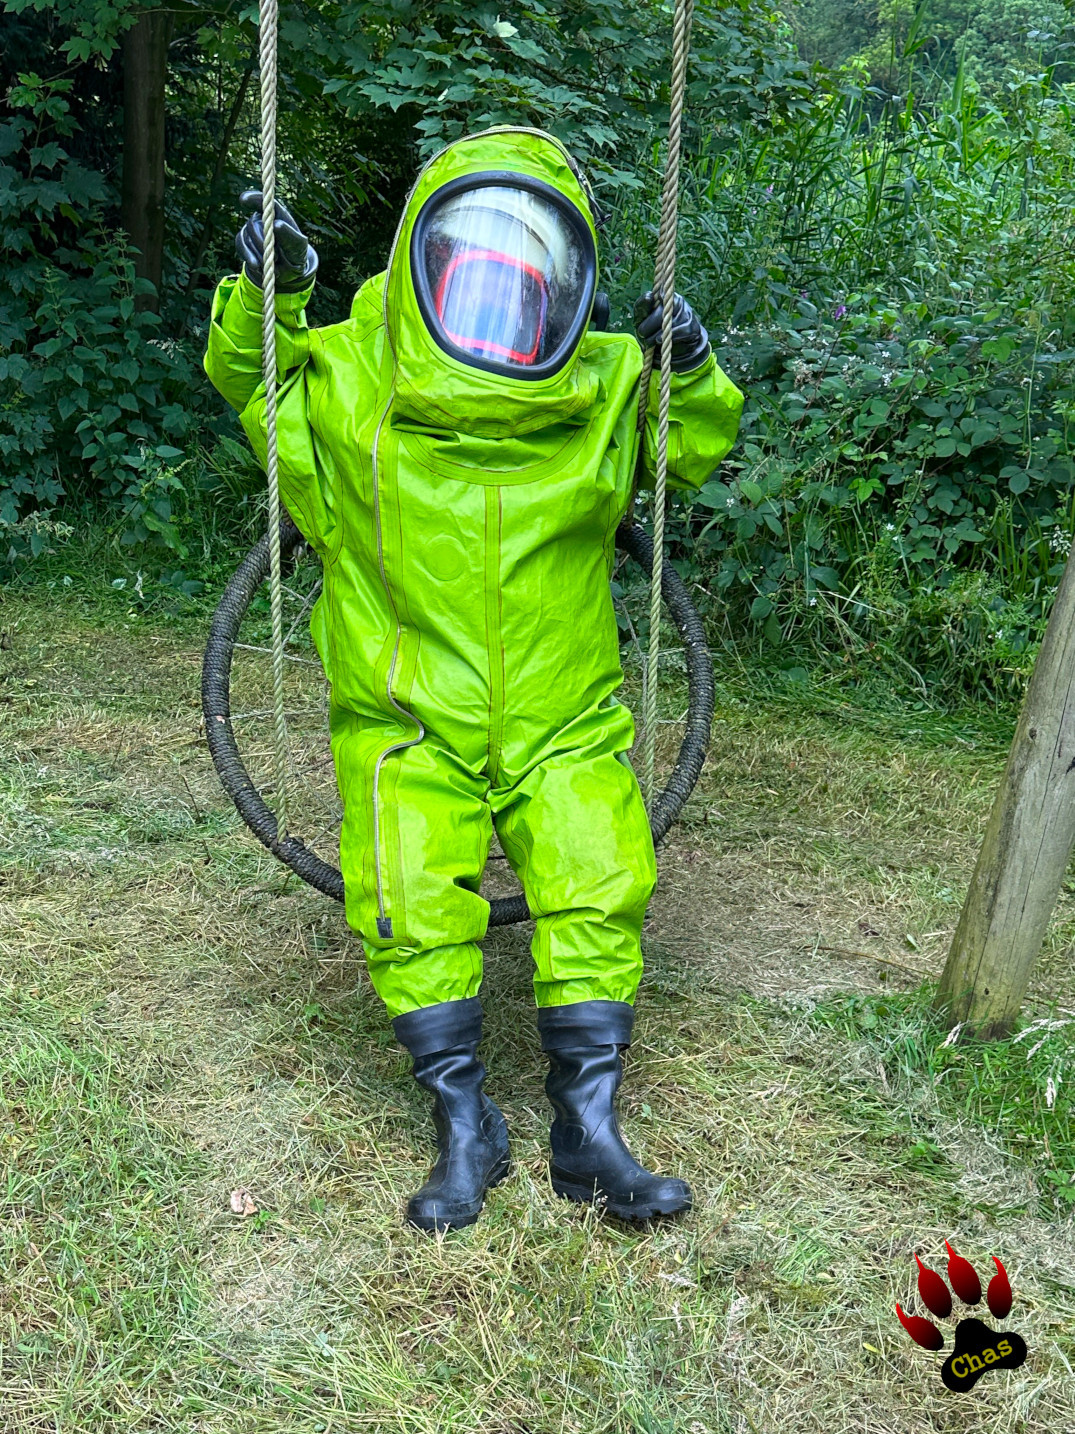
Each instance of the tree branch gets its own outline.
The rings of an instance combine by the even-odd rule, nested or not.
[[[216,191],[223,174],[235,129],[245,101],[256,63],[256,56],[252,55],[243,75],[225,123],[217,153],[209,188],[209,205],[188,275],[185,293],[190,296],[195,281],[199,274],[214,231],[217,210]]]

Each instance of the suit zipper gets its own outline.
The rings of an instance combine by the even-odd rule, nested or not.
[[[491,781],[497,778],[503,739],[505,693],[504,654],[502,634],[501,544],[503,516],[501,487],[485,487],[485,598],[487,651],[489,666],[489,729],[487,770]]]
[[[391,916],[387,913],[382,868],[381,821],[380,812],[380,781],[383,764],[388,756],[419,743],[425,737],[425,729],[420,720],[396,701],[392,689],[401,646],[402,628],[397,609],[387,578],[384,560],[380,496],[379,446],[383,427],[394,397],[394,390],[390,395],[380,416],[374,438],[371,463],[376,540],[380,577],[396,626],[395,643],[386,681],[386,696],[396,712],[417,726],[417,735],[410,739],[393,743],[380,754],[375,767],[372,792],[374,855],[376,872],[378,915],[377,920],[378,936],[384,939],[393,937]]]

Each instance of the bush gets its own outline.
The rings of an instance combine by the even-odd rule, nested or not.
[[[991,539],[1001,510],[1025,532],[1066,522],[1075,469],[1066,429],[1072,394],[1072,351],[1042,351],[1034,331],[1021,331],[995,310],[931,315],[919,304],[899,310],[845,314],[823,325],[812,315],[792,326],[731,333],[721,358],[749,392],[747,435],[728,479],[709,482],[696,502],[709,516],[697,536],[698,554],[717,558],[719,586],[746,583],[760,595],[774,594],[786,581],[835,589],[860,577],[865,554],[882,545],[907,578],[936,578],[954,562],[973,561],[974,550]]]
[[[791,113],[767,132],[715,132],[692,164],[683,202],[679,283],[697,300],[719,344],[720,361],[748,395],[741,438],[724,470],[673,514],[674,550],[682,567],[719,599],[736,627],[752,623],[772,646],[808,637],[819,650],[885,643],[905,664],[923,662],[932,680],[994,691],[1020,685],[1043,629],[1073,527],[1075,376],[1071,185],[1071,97],[1043,75],[1012,86],[1004,109],[983,100],[962,72],[936,104],[907,95],[873,118],[867,86],[847,76],[822,77],[809,114]],[[645,209],[621,210],[621,304],[646,275]]]
[[[69,124],[64,94],[70,82],[26,78],[9,98],[17,113],[0,127],[0,213],[6,241],[0,261],[0,454],[4,458],[0,490],[0,521],[13,525],[25,510],[53,507],[62,496],[122,498],[151,455],[164,462],[178,456],[194,422],[187,402],[194,372],[189,356],[177,345],[159,337],[159,318],[136,304],[141,287],[122,241],[106,232],[100,218],[107,191],[102,176],[74,162],[56,139],[39,144],[42,127],[62,136]]]

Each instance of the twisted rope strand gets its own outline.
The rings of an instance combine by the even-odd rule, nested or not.
[[[277,377],[275,311],[275,219],[278,19],[278,0],[262,0],[260,19],[260,90],[263,247],[263,367],[265,388],[267,449],[269,573],[272,636],[274,750],[277,844],[286,839],[289,766],[288,739],[284,693],[285,643],[283,627],[283,592],[280,533],[279,463],[277,441]]]
[[[653,551],[650,581],[649,648],[644,670],[643,713],[643,789],[647,810],[652,814],[656,784],[656,743],[661,604],[667,477],[668,441],[671,388],[671,360],[682,121],[686,95],[686,80],[694,0],[676,0],[673,31],[670,117],[655,275],[654,290],[663,305],[660,351],[660,378],[655,486],[653,501]],[[645,354],[639,397],[638,427],[643,436],[648,410],[650,379],[654,364],[654,347],[650,347]]]

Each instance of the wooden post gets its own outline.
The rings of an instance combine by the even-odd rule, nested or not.
[[[945,1012],[953,1026],[960,1021],[983,1038],[1007,1035],[1014,1024],[1064,878],[1075,839],[1075,546],[1069,556],[1024,703],[1005,770],[936,997],[936,1005]]]

